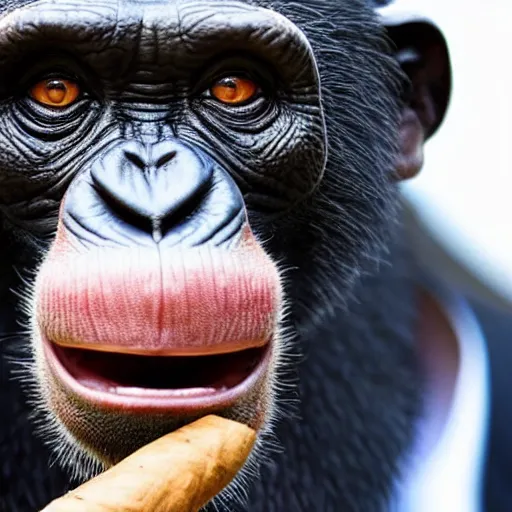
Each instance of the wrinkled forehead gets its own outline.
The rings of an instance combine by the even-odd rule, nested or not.
[[[210,56],[230,51],[249,52],[254,56],[269,60],[279,67],[292,59],[298,62],[304,61],[306,71],[312,67],[311,59],[312,51],[308,41],[303,32],[288,19],[274,11],[239,1],[196,0],[39,0],[22,4],[21,0],[9,4],[10,8],[0,17],[0,60],[11,59],[14,53],[37,51],[41,45],[54,45],[80,55],[109,54],[110,66],[113,58],[118,59],[119,68],[137,56],[139,63],[150,59],[153,65],[173,65],[178,69],[197,66],[197,59],[205,60]]]
[[[182,3],[182,0],[77,0],[73,1],[65,0],[4,0],[0,5],[0,12],[12,11],[16,9],[30,5],[49,5],[54,4],[64,9],[72,5],[75,15],[78,10],[90,8],[95,9],[104,6],[109,6],[114,9],[120,9],[130,5],[135,6],[139,9],[151,8],[166,9],[174,7],[175,8],[177,3]]]
[[[307,40],[299,29],[290,21],[276,12],[240,1],[195,0],[38,0],[26,3],[11,1],[9,8],[0,19],[0,34],[6,32],[26,31],[31,28],[50,36],[57,32],[63,37],[79,37],[83,39],[97,38],[103,34],[110,34],[114,41],[116,33],[126,35],[127,30],[135,28],[151,30],[155,33],[164,32],[167,39],[180,38],[183,45],[192,44],[195,39],[218,39],[229,34],[232,43],[260,34],[268,38],[278,31],[286,38],[291,36],[297,44],[307,44]]]
[[[177,32],[186,29],[204,28],[208,26],[243,26],[249,22],[263,28],[284,24],[289,28],[290,22],[275,12],[240,1],[198,0],[30,0],[15,0],[8,3],[6,8],[2,9],[3,15],[1,20],[4,25],[21,24],[43,26],[54,25],[64,29],[68,27],[85,31],[92,29],[96,31],[101,26],[111,30],[127,24],[138,24],[146,27],[163,28]]]

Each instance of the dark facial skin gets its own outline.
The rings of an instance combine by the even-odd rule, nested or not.
[[[58,236],[36,283],[34,332],[39,378],[50,408],[78,440],[105,463],[115,463],[138,447],[197,416],[213,411],[260,426],[262,402],[269,392],[270,373],[242,398],[221,405],[208,403],[193,410],[179,406],[168,412],[142,404],[138,413],[121,405],[93,404],[59,381],[40,348],[46,341],[69,347],[148,355],[210,354],[201,352],[197,338],[205,345],[247,342],[259,343],[264,336],[228,320],[231,313],[216,304],[200,309],[224,265],[261,265],[250,254],[245,208],[257,219],[281,216],[314,191],[324,169],[325,137],[315,61],[305,37],[289,22],[267,11],[235,3],[219,12],[210,4],[180,3],[143,4],[99,2],[69,19],[70,4],[50,2],[29,6],[4,19],[2,64],[12,78],[6,84],[21,84],[27,89],[44,79],[66,79],[80,86],[82,93],[69,108],[50,108],[7,88],[4,94],[12,98],[0,115],[10,136],[6,152],[14,156],[17,165],[4,167],[1,199],[8,220],[18,227],[26,227],[27,215],[47,220],[52,204],[49,193],[61,204]],[[246,76],[259,86],[253,99],[239,106],[226,105],[212,97],[211,86],[226,76]],[[143,340],[153,325],[164,321],[185,301],[192,310],[180,314],[194,316],[185,326],[178,316],[167,328],[180,339],[163,342]],[[142,280],[151,282],[157,272],[162,283],[150,293],[132,278],[138,255],[145,248],[144,265],[150,268],[153,254],[160,259]],[[259,294],[261,287],[236,275],[227,279],[232,294]],[[182,274],[202,273],[193,286],[191,276],[185,281],[186,296],[158,299],[158,294],[169,295]],[[111,261],[127,262],[126,276],[115,281],[101,269]],[[228,326],[209,324],[202,333],[198,324],[213,307]],[[25,139],[23,151],[33,157],[29,165],[20,167],[19,141]],[[76,284],[55,283],[54,278],[64,266],[68,273],[65,279]],[[226,251],[248,255],[226,263]],[[150,300],[160,312],[151,320],[150,305],[137,306]],[[276,332],[273,360],[278,357],[279,343]],[[91,316],[85,331],[81,325],[83,315]],[[253,35],[255,27],[267,34],[265,38]],[[116,293],[105,296],[109,280]],[[165,338],[163,327],[154,338]],[[196,260],[197,266],[176,260]],[[83,267],[95,259],[98,267]],[[118,436],[120,424],[128,436]],[[116,309],[119,302],[127,304],[123,311]],[[35,195],[42,199],[34,206]]]
[[[419,384],[411,334],[410,293],[396,239],[397,192],[394,175],[400,115],[401,75],[371,10],[358,0],[346,0],[334,8],[324,1],[272,5],[278,15],[250,2],[86,1],[9,3],[0,22],[0,205],[4,295],[12,307],[5,316],[13,322],[17,302],[8,289],[24,289],[12,267],[36,280],[35,292],[29,298],[36,379],[28,393],[42,392],[39,421],[46,441],[57,444],[59,461],[82,476],[89,470],[88,455],[109,465],[154,438],[210,411],[259,427],[263,451],[268,450],[274,408],[284,413],[276,434],[286,451],[275,457],[279,475],[267,468],[253,484],[248,510],[377,510],[390,496],[419,406]],[[195,255],[214,254],[233,259],[233,267],[250,269],[261,260],[266,282],[282,298],[272,312],[273,349],[269,366],[246,393],[222,403],[156,412],[155,408],[123,409],[91,400],[70,389],[50,367],[42,348],[48,334],[61,345],[127,350],[135,356],[156,346],[130,334],[142,324],[141,333],[153,329],[147,315],[136,313],[137,299],[148,302],[138,281],[149,279],[142,261],[154,272],[157,253],[162,270],[183,251],[186,289]],[[100,269],[114,261],[134,287],[120,298],[128,305],[120,316],[115,296],[92,313],[66,302],[75,288],[67,284],[83,270],[108,287],[111,274]],[[42,79],[59,77],[78,82],[82,95],[67,109],[50,110],[31,99],[28,90]],[[212,97],[212,86],[223,76],[246,76],[259,86],[251,102],[237,106],[223,104]],[[200,279],[201,293],[207,293],[218,274],[215,256]],[[200,341],[187,341],[187,351],[219,343],[220,335],[207,342],[206,333],[225,325],[218,323],[201,332]],[[374,272],[391,247],[394,266],[362,281],[358,276]],[[26,457],[48,457],[26,431]],[[290,413],[285,404],[297,401],[296,377],[300,377],[300,419]],[[149,256],[134,263],[140,274],[122,265],[136,253]],[[7,464],[9,481],[27,481],[27,472],[18,476]],[[162,290],[170,290],[180,274],[173,266],[174,280],[162,280]],[[188,311],[192,326],[208,312]],[[99,321],[100,329],[82,328],[81,311],[89,326]],[[244,271],[228,283],[247,282]],[[69,433],[80,449],[68,448]],[[246,323],[233,331],[245,334]],[[156,316],[164,325],[168,314]],[[39,258],[47,257],[39,272]],[[92,293],[88,284],[80,293]]]

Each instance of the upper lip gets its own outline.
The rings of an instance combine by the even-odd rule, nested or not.
[[[177,354],[228,353],[255,346],[262,346],[272,334],[276,326],[280,300],[280,287],[274,271],[264,255],[246,250],[239,254],[204,248],[193,250],[170,252],[163,260],[155,251],[99,249],[73,258],[57,253],[46,261],[39,275],[36,307],[38,328],[57,344],[88,349],[146,354]]]

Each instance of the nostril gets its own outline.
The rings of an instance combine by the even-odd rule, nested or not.
[[[168,163],[175,158],[176,154],[176,151],[172,151],[165,154],[158,159],[156,163],[156,168],[158,168],[162,167]]]
[[[130,151],[124,151],[125,154],[125,158],[140,170],[144,170],[146,168],[146,164],[144,160],[138,155],[137,154]]]
[[[110,183],[104,179],[109,176],[104,172],[95,172],[94,169],[91,173],[92,181],[92,186],[94,190],[103,203],[115,218],[123,220],[127,225],[132,226],[142,232],[151,233],[153,228],[151,216],[148,212],[141,209],[129,201],[126,200],[129,195],[128,193],[120,194],[116,188],[119,182]]]

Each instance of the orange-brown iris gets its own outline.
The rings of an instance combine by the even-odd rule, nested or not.
[[[212,87],[211,92],[212,96],[223,103],[235,105],[247,102],[255,96],[258,88],[256,84],[252,81],[244,78],[236,77],[228,77],[220,80]]]
[[[31,89],[30,94],[32,98],[41,104],[48,106],[62,108],[69,106],[76,101],[80,93],[79,85],[69,80],[61,79],[48,79],[38,83]]]

